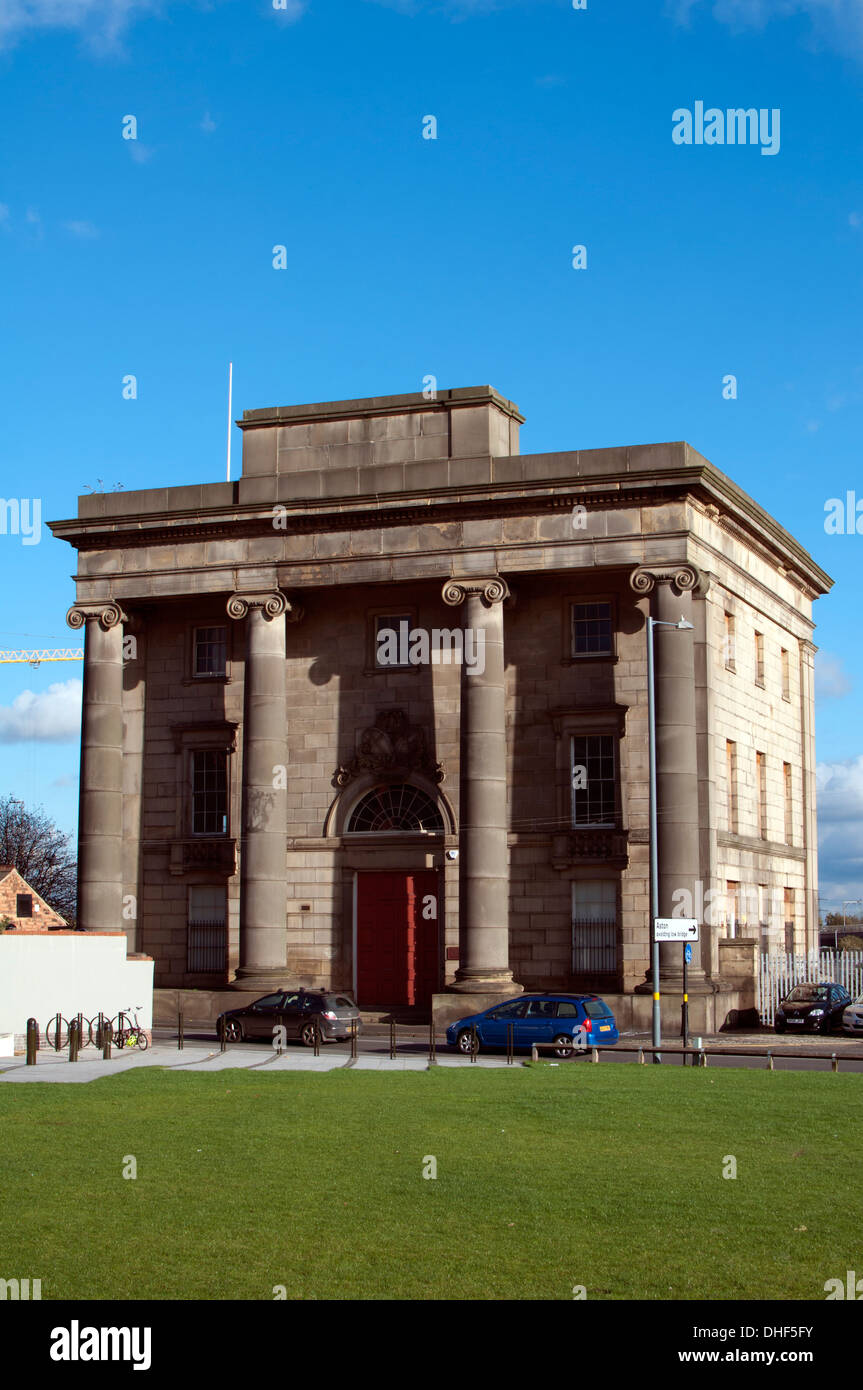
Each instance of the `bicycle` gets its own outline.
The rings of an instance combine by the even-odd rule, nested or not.
[[[145,1031],[138,1022],[137,1013],[132,1014],[131,1010],[118,1015],[113,1032],[112,1042],[119,1049],[136,1047],[145,1052],[150,1044]],[[123,1020],[127,1021],[128,1026],[123,1027]],[[144,1006],[138,1005],[138,1009]]]

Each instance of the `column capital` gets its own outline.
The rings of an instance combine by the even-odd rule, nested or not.
[[[631,573],[629,581],[631,589],[638,595],[649,595],[658,584],[669,584],[675,593],[691,592],[695,597],[706,597],[710,583],[709,576],[688,561],[667,566],[640,565]]]
[[[499,576],[486,576],[482,577],[463,577],[448,580],[444,585],[442,591],[443,601],[450,606],[460,606],[469,594],[479,594],[487,607],[491,607],[496,603],[501,603],[511,597],[510,589],[505,579]]]
[[[66,613],[66,622],[72,629],[81,629],[87,621],[98,621],[103,630],[107,631],[118,625],[129,622],[128,614],[114,600],[109,601],[85,602],[74,604]]]
[[[227,601],[227,612],[229,617],[236,620],[244,619],[251,610],[261,610],[265,619],[270,620],[286,615],[288,622],[299,622],[304,614],[301,605],[290,600],[286,594],[278,589],[273,590],[235,592]]]

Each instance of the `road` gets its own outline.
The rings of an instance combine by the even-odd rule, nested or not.
[[[747,1034],[736,1037],[730,1035],[703,1039],[707,1050],[740,1048],[739,1055],[709,1055],[708,1067],[742,1067],[750,1069],[766,1069],[769,1063],[764,1055],[752,1055],[754,1049],[771,1051],[775,1070],[831,1071],[831,1053],[837,1053],[840,1072],[863,1072],[863,1039],[837,1035],[827,1038],[814,1036],[790,1042],[771,1033]],[[429,1029],[398,1025],[396,1032],[397,1056],[418,1060],[429,1057]],[[388,1025],[366,1024],[358,1039],[358,1053],[365,1057],[389,1058],[390,1054],[390,1034]],[[651,1045],[648,1035],[623,1035],[618,1046],[600,1049],[600,1065],[629,1063],[638,1065],[639,1051],[622,1049]],[[263,1058],[272,1055],[272,1046],[266,1042],[245,1041],[228,1047],[228,1053],[238,1052],[242,1058],[254,1053]],[[219,1046],[214,1029],[187,1027],[184,1035],[188,1045]],[[683,1066],[683,1058],[670,1050],[680,1046],[680,1038],[664,1040],[668,1048],[662,1053],[663,1065]],[[321,1053],[329,1058],[344,1054],[345,1063],[350,1059],[350,1043],[321,1045]],[[176,1029],[153,1027],[153,1043],[170,1043],[176,1040]],[[444,1033],[436,1035],[439,1056],[458,1057],[453,1049],[447,1048]],[[564,1065],[590,1065],[590,1053],[560,1061]],[[505,1049],[483,1049],[480,1056],[505,1060]],[[288,1050],[306,1051],[300,1043],[288,1042]],[[520,1051],[515,1053],[516,1061],[524,1060],[530,1053]],[[800,1057],[799,1052],[819,1052],[816,1058]],[[644,1064],[653,1065],[650,1054],[645,1053]],[[558,1061],[551,1053],[545,1053],[546,1060]]]

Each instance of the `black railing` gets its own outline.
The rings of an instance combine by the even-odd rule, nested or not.
[[[602,919],[574,919],[573,926],[572,974],[577,975],[603,975],[612,977],[618,975],[618,926],[615,918]]]
[[[220,974],[225,972],[227,961],[227,928],[224,921],[206,921],[188,924],[187,951],[187,973],[197,973]]]

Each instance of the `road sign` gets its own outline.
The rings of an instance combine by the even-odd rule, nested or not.
[[[697,919],[680,918],[672,918],[668,919],[656,918],[654,922],[654,932],[655,940],[661,942],[693,942],[699,940],[699,931]]]
[[[684,958],[686,963],[690,964],[692,960],[692,948],[691,944],[687,943],[684,947]]]

